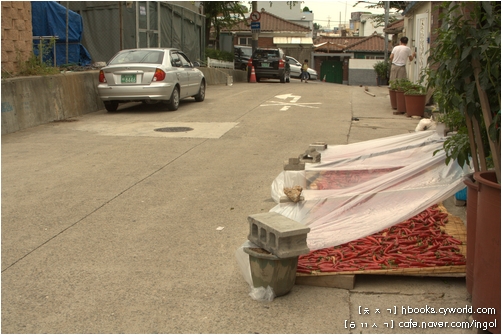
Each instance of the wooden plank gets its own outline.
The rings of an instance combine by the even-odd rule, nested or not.
[[[315,272],[311,274],[297,273],[296,284],[349,289],[354,289],[355,279],[355,275],[391,275],[410,276],[433,277],[465,277],[466,267],[464,264],[459,266],[446,266],[434,267],[393,269],[377,270],[330,273],[322,272]],[[446,208],[440,204],[440,210],[448,214],[448,222],[445,226],[445,231],[450,235],[464,243],[460,247],[460,251],[465,257],[466,253],[467,234],[465,225],[461,218],[454,216],[447,212]]]
[[[337,288],[346,289],[353,289],[355,282],[355,275],[347,275],[342,275],[318,276],[297,276],[296,279],[295,284],[300,285],[305,285],[323,287]]]

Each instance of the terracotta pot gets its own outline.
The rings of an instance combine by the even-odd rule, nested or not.
[[[467,235],[467,246],[466,279],[466,285],[468,293],[472,295],[472,291],[474,275],[474,256],[476,236],[476,224],[478,192],[479,188],[478,184],[474,181],[473,172],[464,177],[464,183],[467,187],[467,208],[466,213]]]
[[[426,103],[426,95],[404,95],[405,102],[406,108],[406,114],[411,117],[412,116],[418,116],[423,117]]]
[[[392,109],[397,109],[397,105],[396,90],[393,90],[389,89],[389,93],[391,105]]]
[[[404,95],[404,91],[398,91],[400,90],[396,91],[397,112],[398,113],[406,113],[406,108]]]
[[[495,172],[491,171],[485,172],[474,172],[474,179],[479,183],[478,201],[476,221],[476,240],[474,254],[474,278],[472,292],[472,302],[473,312],[480,308],[493,308],[496,314],[473,314],[473,318],[479,322],[487,322],[488,328],[487,330],[493,333],[500,333],[501,283],[501,256],[500,197],[500,184],[497,183]]]

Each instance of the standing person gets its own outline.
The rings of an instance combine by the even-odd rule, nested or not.
[[[305,80],[305,83],[309,82],[308,81],[308,61],[309,60],[305,59],[303,65],[302,63],[301,72],[301,81]]]
[[[390,80],[401,79],[407,79],[407,74],[405,66],[407,60],[412,61],[416,57],[416,53],[411,51],[411,49],[407,46],[408,40],[407,36],[400,39],[400,45],[394,47],[389,58],[392,64],[390,74]]]

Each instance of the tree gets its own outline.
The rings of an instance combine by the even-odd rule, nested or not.
[[[313,24],[314,30],[318,30],[322,29],[322,25],[318,24],[319,23],[315,23]]]
[[[242,20],[246,20],[245,13],[248,13],[246,6],[241,5],[240,1],[202,1],[201,4],[203,6],[206,19],[205,24],[205,34],[206,46],[209,45],[211,28],[214,28],[216,36],[216,44],[218,44],[220,32],[223,28],[230,27]]]

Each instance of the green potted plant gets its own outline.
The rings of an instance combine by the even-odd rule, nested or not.
[[[500,202],[500,142],[501,74],[500,70],[501,58],[500,48],[501,32],[500,26],[501,16],[500,2],[444,2],[440,5],[439,28],[433,44],[430,49],[428,79],[428,88],[441,91],[441,98],[438,102],[440,110],[448,116],[459,111],[463,117],[457,135],[447,138],[443,147],[446,153],[446,163],[455,160],[461,165],[468,164],[472,166],[475,172],[466,178],[467,192],[467,242],[468,248],[466,278],[468,291],[472,294],[472,308],[491,307],[496,308],[496,316],[479,315],[478,322],[489,322],[500,318],[500,295],[501,270],[500,245],[501,241]],[[487,331],[500,333],[500,323],[495,326],[489,326]]]
[[[426,87],[419,84],[411,84],[404,93],[405,104],[406,106],[406,114],[411,117],[416,116],[423,117],[425,109],[426,103],[427,91]]]
[[[404,93],[411,88],[412,84],[412,82],[407,79],[397,79],[396,86],[397,90],[396,93],[397,111],[393,113],[396,114],[402,114],[406,113],[406,106],[405,102]]]
[[[392,110],[393,109],[397,109],[397,102],[396,93],[398,89],[398,80],[391,80],[389,83],[389,93],[391,105]]]
[[[377,61],[373,66],[375,71],[377,75],[377,86],[386,85],[388,85],[388,81],[390,70],[390,63],[387,61]]]

